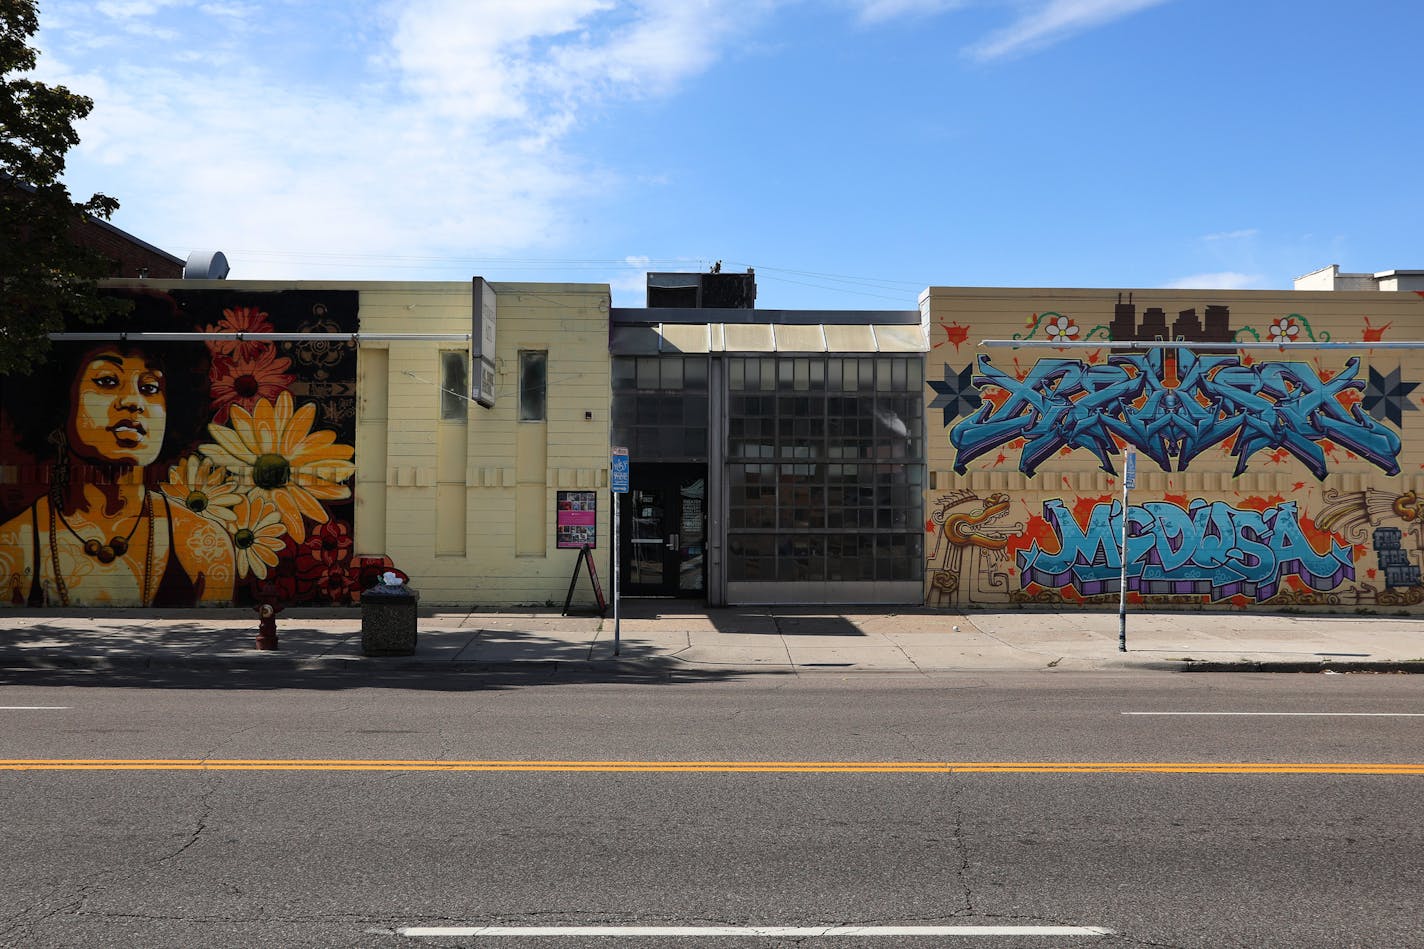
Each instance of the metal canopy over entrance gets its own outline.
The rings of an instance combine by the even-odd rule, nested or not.
[[[614,355],[703,354],[730,353],[923,353],[927,350],[926,333],[919,311],[834,311],[614,309],[611,314],[610,349]],[[716,321],[707,320],[714,313]]]

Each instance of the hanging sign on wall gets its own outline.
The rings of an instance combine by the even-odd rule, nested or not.
[[[575,549],[585,546],[596,548],[597,493],[593,491],[557,491],[556,532],[556,547]]]

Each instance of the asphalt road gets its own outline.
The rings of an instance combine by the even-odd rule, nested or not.
[[[1424,683],[1412,676],[1122,673],[959,676],[779,676],[677,681],[569,681],[532,677],[250,678],[245,674],[121,679],[92,673],[0,673],[0,946],[777,946],[1424,946],[1424,766],[1424,746]],[[411,934],[411,927],[534,927],[938,927],[937,934],[448,936]],[[89,758],[129,762],[80,769]],[[1005,927],[1033,927],[1033,935],[1004,935]]]

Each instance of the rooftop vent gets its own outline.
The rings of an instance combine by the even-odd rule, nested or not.
[[[222,280],[227,278],[230,268],[225,255],[219,251],[194,251],[188,256],[183,273],[183,279],[189,280],[206,279]]]

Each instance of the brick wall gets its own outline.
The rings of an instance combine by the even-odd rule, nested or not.
[[[173,256],[134,239],[120,230],[90,221],[76,227],[70,232],[76,244],[96,251],[109,258],[113,265],[108,276],[116,278],[131,278],[143,276],[149,279],[175,279],[182,278],[184,263]]]

